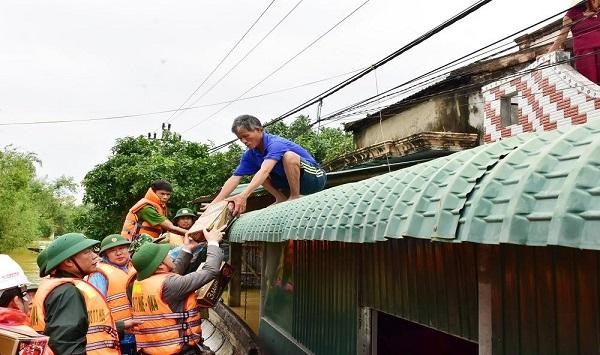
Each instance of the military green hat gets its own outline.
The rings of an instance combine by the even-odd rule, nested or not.
[[[111,234],[103,239],[100,246],[101,248],[98,254],[102,254],[109,249],[115,247],[123,245],[129,245],[132,243],[127,239],[119,234]]]
[[[141,234],[141,235],[134,239],[131,243],[129,247],[129,249],[130,253],[134,253],[138,251],[141,246],[147,243],[152,243],[154,239],[150,236],[146,234]]]
[[[170,248],[170,244],[165,244],[145,243],[133,254],[132,261],[134,267],[137,271],[137,280],[141,281],[151,276],[163,261],[168,254]]]
[[[46,276],[47,253],[48,248],[43,248],[40,252],[37,257],[36,262],[38,266],[39,270],[39,277],[43,277]]]
[[[193,210],[188,208],[180,208],[176,213],[176,214],[173,219],[175,222],[179,217],[189,216],[195,219],[197,216]]]
[[[85,250],[86,250],[100,243],[96,240],[90,239],[80,233],[68,233],[58,237],[47,246],[47,261],[45,271],[47,273],[53,270],[64,261]]]
[[[27,291],[37,291],[39,287],[39,284],[37,283],[30,283],[25,287],[27,287]]]

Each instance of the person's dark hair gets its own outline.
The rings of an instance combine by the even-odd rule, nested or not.
[[[170,183],[164,180],[157,180],[151,183],[151,189],[155,192],[159,190],[161,190],[165,191],[172,192],[172,187]]]
[[[0,307],[8,307],[9,303],[13,300],[15,296],[21,297],[22,299],[22,291],[20,287],[11,287],[13,288],[5,289],[0,291]]]
[[[242,128],[248,131],[252,131],[256,129],[263,129],[261,122],[256,117],[249,115],[240,115],[234,119],[232,126],[232,131],[235,135],[238,129]]]

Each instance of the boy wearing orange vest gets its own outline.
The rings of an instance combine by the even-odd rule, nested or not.
[[[121,234],[130,241],[136,239],[142,234],[147,234],[154,238],[158,238],[164,231],[171,231],[185,236],[186,230],[174,225],[167,217],[168,212],[167,203],[171,196],[172,190],[170,183],[164,180],[157,180],[153,182],[143,198],[136,203],[129,211],[126,217]]]
[[[105,237],[102,241],[99,253],[101,260],[96,266],[96,272],[89,275],[88,282],[97,288],[105,298],[111,311],[115,322],[128,320],[132,319],[130,301],[127,296],[126,290],[133,282],[135,278],[136,272],[131,263],[129,252],[129,245],[132,243],[126,239],[122,235],[116,234]],[[135,354],[135,338],[133,334],[125,333],[121,341],[121,354]]]
[[[136,333],[136,343],[142,354],[215,354],[202,344],[201,325],[200,314],[195,291],[213,279],[218,275],[223,256],[219,243],[222,239],[223,229],[204,230],[204,235],[207,241],[207,259],[202,269],[185,275],[180,275],[187,267],[192,257],[191,250],[199,244],[188,237],[184,237],[184,247],[175,262],[167,255],[171,247],[167,244],[160,244],[146,243],[133,255],[132,262],[138,272],[132,291],[132,310],[133,318],[143,322]]]
[[[45,271],[50,277],[42,279],[32,304],[31,317],[32,327],[37,331],[49,336],[49,346],[55,354],[120,354],[117,328],[108,305],[98,290],[82,278],[96,270],[97,256],[92,249],[99,242],[87,238],[81,233],[69,233],[56,238],[47,248],[47,259]],[[130,328],[136,325],[136,321],[128,320],[120,323],[120,328]]]

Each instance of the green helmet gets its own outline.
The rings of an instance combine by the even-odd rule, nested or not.
[[[53,270],[64,261],[81,252],[98,244],[97,240],[90,239],[80,233],[68,233],[58,237],[47,246],[47,262],[45,270],[46,273]]]
[[[129,248],[130,253],[134,253],[138,251],[141,246],[147,243],[152,243],[154,239],[150,236],[146,234],[141,234],[141,235],[133,240],[130,245]]]
[[[42,277],[46,276],[47,253],[48,248],[43,248],[40,252],[37,257],[36,262],[38,266],[39,270],[39,276]]]
[[[197,216],[193,210],[188,208],[182,208],[177,211],[175,216],[173,217],[173,221],[176,221],[178,218],[186,216],[192,217],[194,220]]]
[[[170,249],[170,245],[168,244],[145,243],[133,254],[132,261],[134,267],[137,272],[136,278],[140,281],[150,277],[164,260]]]
[[[125,245],[129,245],[132,243],[127,239],[119,234],[111,234],[103,239],[100,246],[101,248],[99,252],[100,256],[102,254],[109,249],[115,247]]]

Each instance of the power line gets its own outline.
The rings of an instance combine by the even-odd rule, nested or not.
[[[223,80],[257,48],[262,42],[268,38],[275,29],[279,27],[283,21],[304,1],[301,0],[296,3],[297,4],[285,14],[283,18],[270,29],[267,34],[260,39],[243,57],[239,60],[224,74],[214,83],[197,98],[192,104],[192,106],[197,103],[211,91]]]
[[[282,120],[302,110],[335,93],[366,75],[375,69],[385,64],[412,48],[423,42],[439,32],[465,17],[492,1],[493,0],[480,0],[442,23],[396,51],[382,59],[368,68],[345,80],[333,87],[278,117],[263,126],[267,126]],[[212,148],[211,152],[216,151],[236,141],[231,139],[231,141]],[[202,121],[188,129],[189,130],[204,122]],[[221,109],[211,116],[209,118],[222,111]]]
[[[472,88],[481,87],[501,79],[496,78],[477,82],[462,86],[456,89],[450,89],[438,92],[412,99],[404,100],[391,105],[386,105],[369,109],[365,109],[361,111],[353,111],[342,114],[335,115],[329,115],[322,118],[321,121],[330,121],[322,125],[324,126],[343,119],[370,112],[380,111],[390,107],[399,108],[407,107],[413,104],[425,101],[431,98],[454,94],[454,98],[466,97],[472,94],[470,93],[464,93],[456,96],[456,93],[465,91]],[[553,67],[559,65],[567,63],[573,60],[591,55],[600,54],[600,50],[598,50],[593,52],[575,56],[566,60],[558,61],[554,63],[545,64],[538,67],[508,75],[502,78],[510,80],[538,71]],[[531,95],[535,96],[544,95],[544,92],[532,92]],[[479,103],[483,104],[486,101],[474,101],[467,104]],[[397,113],[391,113],[389,114],[382,114],[386,117],[395,115]],[[595,84],[590,84],[589,86],[598,86]],[[515,96],[523,98],[520,94]],[[315,122],[310,124],[313,125],[317,123]]]
[[[371,0],[366,0],[360,5],[347,15],[330,28],[293,56],[269,74],[254,85],[241,94],[236,99],[240,98],[261,84],[283,68],[315,44],[333,30],[346,20],[353,15]],[[196,127],[202,123],[206,121],[215,116],[226,108],[230,106],[230,104],[227,104],[220,109],[209,116],[208,117],[185,130],[182,132],[184,133]],[[490,1],[492,0],[485,0]]]
[[[560,12],[534,24],[490,44],[482,48],[468,54],[449,63],[443,65],[435,69],[387,90],[379,94],[352,104],[346,107],[333,112],[321,119],[327,119],[341,114],[345,112],[350,111],[358,107],[363,107],[378,101],[385,99],[390,99],[398,96],[402,94],[419,88],[438,78],[450,75],[452,71],[448,71],[439,75],[428,79],[418,84],[409,86],[399,91],[389,94],[394,90],[407,85],[430,75],[438,72],[442,69],[456,66],[456,65],[469,60],[468,57],[484,49],[486,49],[499,43],[520,33],[528,30],[557,16],[562,14],[564,10]],[[511,47],[500,50],[480,60],[485,60],[512,49],[519,46],[514,43]],[[541,42],[543,46],[559,35],[555,35],[548,38]],[[473,71],[462,73],[454,78],[456,79],[470,75]],[[482,53],[489,53],[495,49],[491,49]],[[501,48],[507,44],[503,44],[496,48]],[[565,27],[564,24],[561,28]]]
[[[327,81],[352,74],[364,69],[362,67],[361,69],[357,69],[325,78],[316,80],[293,86],[268,92],[246,97],[235,100],[229,100],[196,106],[186,107],[179,109],[173,109],[142,113],[123,115],[108,116],[92,118],[82,119],[57,120],[41,121],[17,122],[0,122],[0,126],[36,125],[43,124],[74,123],[82,122],[99,121],[134,118],[175,112],[183,110],[188,110],[211,107],[240,101],[244,101],[267,96],[300,88]]]
[[[563,13],[564,10],[560,12],[542,20],[532,25],[526,27],[501,39],[494,42],[463,56],[423,74],[402,83],[396,86],[382,92],[378,95],[375,95],[338,110],[336,113],[341,113],[358,106],[367,104],[378,97],[385,96],[392,91],[410,84],[434,74],[438,73],[444,69],[450,68],[466,61],[470,60],[473,55],[498,44],[521,33],[539,25]],[[519,46],[515,44],[510,47],[488,56],[487,58],[489,58]],[[451,72],[449,71],[431,79],[435,79],[447,75]],[[500,48],[506,45],[506,44],[499,46]]]
[[[267,11],[272,5],[276,0],[272,0],[251,25],[246,31],[213,69],[196,88],[186,99],[172,115],[166,120],[167,122],[172,119],[176,112],[182,108],[196,93],[207,81],[216,71],[235,49],[252,29],[264,15]]]

